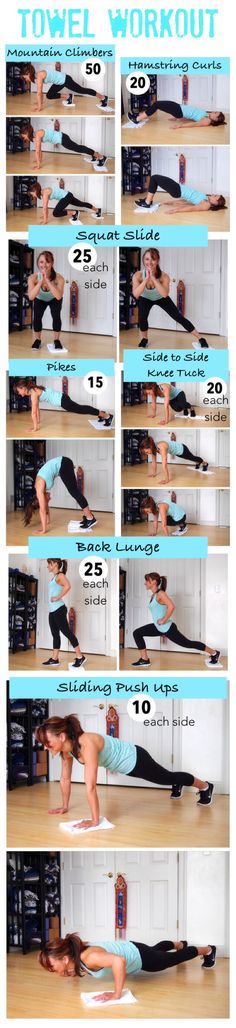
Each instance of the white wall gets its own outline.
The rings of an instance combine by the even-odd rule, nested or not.
[[[183,280],[185,284],[185,315],[202,333],[227,334],[227,242],[220,240],[209,240],[207,248],[187,248],[183,247],[175,248],[167,247],[160,252],[160,268],[169,275],[170,279],[169,295],[175,304],[177,303],[177,288],[179,280]],[[149,326],[161,328],[170,331],[183,331],[182,326],[178,324],[156,305],[149,314]],[[141,252],[142,258],[147,247],[143,247]],[[199,308],[199,295],[201,299]]]
[[[188,103],[209,110],[221,110],[226,114],[229,110],[230,103],[229,90],[229,76],[220,74],[221,75],[189,75],[188,78],[189,91],[188,96]],[[158,100],[171,100],[182,104],[182,74],[178,75],[157,75],[156,78]],[[129,109],[130,95],[126,87],[126,78],[122,75],[122,94],[125,111]],[[217,130],[213,134],[213,139],[220,142],[220,135]]]
[[[223,851],[210,850],[198,851],[190,850],[185,853],[186,869],[185,885],[186,889],[185,901],[186,905],[186,936],[191,944],[204,945],[214,943],[219,947],[220,955],[228,956],[228,932],[227,928],[228,914],[228,854]]]
[[[197,189],[202,190],[208,194],[213,193],[222,193],[227,196],[229,193],[229,147],[225,146],[218,147],[216,146],[202,146],[194,147],[184,146],[184,153],[186,160],[186,184]],[[179,181],[179,157],[183,150],[183,146],[176,145],[175,147],[151,147],[151,172],[155,174],[162,174],[171,177],[176,181]]]
[[[217,646],[223,653],[227,652],[227,607],[228,603],[227,580],[227,568],[228,566],[227,557],[222,554],[216,555],[211,554],[206,561],[201,561],[203,598],[202,609],[202,621],[204,621],[204,629],[206,640],[209,646]]]
[[[173,738],[175,758],[174,765],[176,770],[190,770],[195,776],[214,782],[215,792],[225,793],[229,792],[229,705],[227,700],[204,700],[192,699],[174,703],[174,717],[186,718],[186,715],[196,723],[192,726],[178,727],[173,728]]]

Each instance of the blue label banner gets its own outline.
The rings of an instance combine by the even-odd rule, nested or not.
[[[193,57],[178,57],[164,58],[148,57],[145,59],[138,56],[137,58],[133,57],[121,58],[121,75],[127,75],[134,71],[142,71],[147,74],[170,75],[180,75],[184,74],[199,75],[207,75],[220,74],[229,75],[230,71],[230,62],[229,58],[216,57],[214,58],[206,58],[202,57],[198,59]]]
[[[42,699],[65,698],[66,694],[70,698],[78,697],[94,700],[95,695],[128,701],[132,695],[148,695],[155,698],[170,699],[177,697],[181,699],[227,699],[228,692],[227,679],[223,677],[217,678],[209,676],[186,678],[175,677],[171,678],[160,677],[156,678],[113,677],[109,678],[101,677],[94,677],[90,679],[66,677],[56,675],[52,671],[52,677],[10,677],[10,699],[44,698]]]
[[[70,537],[44,537],[29,536],[29,557],[45,558],[57,556],[60,551],[64,557],[68,557],[81,559],[92,556],[101,557],[105,559],[130,557],[139,559],[143,557],[174,558],[182,559],[187,558],[205,558],[208,554],[208,537],[161,538],[158,540],[149,538],[146,542],[143,538],[115,537],[107,538],[97,537],[92,538],[76,536]]]
[[[203,349],[199,351],[187,350],[148,350],[147,352],[137,349],[134,354],[134,350],[124,350],[124,381],[134,381],[141,382],[145,381],[158,382],[181,381],[183,385],[189,382],[200,382],[216,375],[228,382],[229,372],[229,365],[228,350]]]
[[[117,246],[152,245],[179,247],[208,247],[208,227],[196,225],[192,226],[143,226],[105,226],[101,228],[95,228],[87,226],[79,227],[75,225],[57,226],[51,225],[39,227],[29,225],[29,245],[35,247],[46,245],[54,248],[64,246],[69,248],[76,243],[89,242],[94,246],[119,247]]]
[[[22,376],[22,374],[29,376],[44,376],[48,374],[55,377],[59,375],[63,375],[83,377],[88,373],[95,371],[99,371],[108,377],[113,377],[115,372],[115,367],[114,360],[102,359],[98,358],[90,361],[86,360],[74,360],[57,357],[54,358],[53,355],[47,359],[40,359],[30,360],[14,359],[9,361],[9,376]]]
[[[99,58],[107,62],[115,61],[115,49],[114,45],[104,46],[104,44],[88,45],[90,44],[76,45],[62,45],[59,43],[51,43],[50,46],[33,44],[20,45],[8,44],[5,47],[5,54],[6,62],[10,62],[14,61],[26,63],[30,60],[34,63],[38,62],[42,63],[44,61],[48,63],[60,60],[67,62],[83,62],[87,58],[92,59]]]

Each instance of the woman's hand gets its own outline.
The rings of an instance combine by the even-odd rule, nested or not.
[[[48,812],[48,813],[52,815],[57,814],[64,814],[68,812],[68,807],[61,806],[61,807],[49,809]]]
[[[93,999],[98,1002],[104,1003],[109,1001],[110,1000],[120,999],[120,997],[115,994],[116,993],[111,991],[109,992],[105,992],[94,996]]]
[[[165,623],[165,618],[161,618],[163,619],[159,619],[157,620],[157,624],[161,625]]]
[[[52,603],[57,601],[58,600],[58,596],[54,596],[50,598],[50,602],[52,602]],[[48,518],[48,515],[47,516]]]

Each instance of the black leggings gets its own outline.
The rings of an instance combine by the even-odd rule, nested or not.
[[[81,509],[85,509],[88,505],[88,501],[83,495],[78,488],[73,462],[70,458],[63,456],[60,469],[59,476],[72,498],[76,500]]]
[[[182,109],[179,103],[174,102],[170,101],[158,101],[151,105],[151,108],[145,110],[146,116],[151,117],[158,109],[166,113],[171,114],[175,118],[180,119],[178,118],[183,118],[183,114]]]
[[[62,132],[62,140],[61,144],[64,148],[82,155],[84,153],[92,157],[94,156],[94,151],[95,150],[81,144],[78,144],[69,137],[69,135]]]
[[[203,462],[202,458],[196,455],[193,455],[189,449],[184,443],[183,446],[183,453],[177,456],[180,456],[180,459],[185,459],[195,463],[196,464],[202,464]]]
[[[169,177],[157,174],[159,175],[151,175],[148,191],[154,195],[157,190],[159,186],[163,190],[170,194],[172,197],[179,198],[181,197],[181,190],[180,185],[176,181]]]
[[[78,639],[70,629],[67,619],[67,609],[64,603],[61,607],[56,610],[49,613],[49,624],[50,628],[53,638],[53,649],[60,649],[61,641],[60,636],[61,632],[70,642],[73,648],[76,648],[78,645]]]
[[[163,637],[163,635],[175,644],[187,649],[195,649],[201,651],[205,651],[205,644],[199,641],[190,640],[181,633],[174,622],[172,622],[170,627],[166,632],[162,633],[154,623],[149,623],[141,627],[134,630],[133,635],[136,645],[141,650],[145,649],[145,641],[144,637]]]
[[[177,521],[173,519],[171,515],[167,515],[167,525],[170,526],[178,525],[185,526],[186,524],[186,513],[184,516]]]
[[[93,205],[87,202],[82,201],[76,198],[72,193],[73,192],[68,192],[65,197],[61,198],[58,202],[56,206],[53,210],[53,217],[57,218],[58,217],[66,217],[66,210],[69,205],[72,205],[78,208],[93,210]]]
[[[198,956],[198,949],[194,946],[187,946],[180,950],[174,950],[174,945],[172,941],[165,941],[165,940],[152,946],[142,943],[134,942],[134,945],[138,948],[142,963],[142,970],[146,972],[158,972],[185,962]]]
[[[129,774],[129,776],[140,778],[158,785],[170,785],[177,784],[185,786],[192,786],[194,781],[194,776],[188,773],[182,772],[173,772],[168,770],[157,763],[143,747],[137,746],[137,760],[134,769]]]
[[[42,331],[42,321],[45,310],[49,306],[51,312],[52,318],[53,330],[58,333],[61,329],[61,316],[62,298],[59,300],[55,298],[48,302],[48,303],[38,298],[34,299],[34,331],[37,333]]]
[[[64,88],[68,89],[70,91],[82,95],[86,95],[95,96],[97,95],[95,90],[84,87],[75,82],[70,75],[66,75],[64,84],[53,84],[49,89],[47,93],[47,99],[55,99],[59,97]]]
[[[185,410],[190,410],[192,409],[192,405],[187,401],[186,396],[183,390],[181,390],[174,398],[170,399],[169,404],[170,402],[170,407],[175,411],[180,413],[181,412]]]
[[[175,304],[170,297],[163,297],[159,300],[149,300],[146,298],[141,296],[138,303],[139,313],[139,325],[140,331],[147,331],[148,327],[148,319],[150,311],[154,306],[164,310],[170,318],[182,325],[187,332],[192,332],[195,327],[189,320],[182,315]]]
[[[85,415],[88,414],[99,416],[99,410],[91,406],[79,404],[74,401],[68,396],[63,392],[61,400],[61,407],[66,411],[73,413]]]

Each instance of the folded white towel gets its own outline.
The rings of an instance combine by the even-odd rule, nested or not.
[[[71,520],[68,524],[68,533],[73,534],[77,534],[81,532],[82,531],[87,533],[91,533],[91,528],[87,528],[86,530],[82,530],[80,526],[81,526],[81,522],[79,521],[75,521]]]
[[[201,474],[205,477],[210,475],[211,476],[215,476],[216,472],[214,470],[210,470],[208,469],[205,471],[204,471],[200,468],[196,469],[195,467],[191,466],[189,466],[189,470],[191,470]]]
[[[137,207],[134,208],[134,212],[138,214],[152,214],[158,209],[160,205],[159,203],[156,203],[151,205],[150,209],[147,208]]]
[[[109,430],[113,428],[114,426],[114,422],[108,426],[107,425],[101,422],[98,422],[98,420],[90,420],[89,418],[89,424],[97,430],[100,431]]]
[[[195,417],[191,418],[190,415],[186,416],[185,416],[183,412],[174,412],[173,410],[173,417],[178,418],[184,418],[185,421],[189,420],[193,423],[193,427],[194,427],[194,423],[195,421],[204,419],[205,415],[204,411],[202,414],[203,415],[195,415]]]
[[[98,995],[103,995],[103,992],[86,993],[81,993],[81,998],[87,1007],[96,1007],[96,1008],[100,1007],[100,1009],[108,1006],[115,1005],[133,1004],[137,1002],[136,998],[134,996],[129,989],[123,989],[120,999],[111,999],[104,1003],[98,1000],[96,1001],[94,997]]]
[[[143,127],[143,126],[148,123],[145,121],[143,121],[136,123],[130,120],[128,120],[128,121],[122,124],[122,129],[130,128],[133,129],[139,129]]]
[[[47,346],[48,351],[53,354],[59,354],[68,353],[68,349],[64,348],[66,347],[59,348],[61,349],[56,349],[52,343],[48,343]]]
[[[98,831],[111,829],[115,827],[115,825],[109,822],[106,818],[101,816],[99,819],[99,823],[96,827],[86,828],[88,829],[77,827],[83,819],[76,820],[72,821],[65,821],[59,823],[59,828],[65,831],[67,831],[72,835]]]
[[[70,224],[75,225],[81,225],[84,223],[78,218],[77,217],[76,221],[72,218],[69,219]]]
[[[96,104],[96,107],[101,110],[106,114],[108,112],[110,112],[115,113],[114,108],[110,106],[102,107],[102,105],[100,104]]]
[[[209,662],[209,660],[205,660],[205,665],[209,668],[214,671],[223,668],[223,666],[219,661],[216,665],[215,663],[214,665]]]

